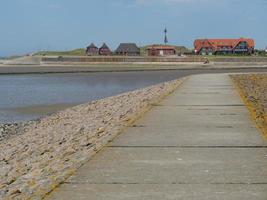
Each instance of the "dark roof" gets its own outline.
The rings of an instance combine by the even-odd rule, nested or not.
[[[116,52],[128,52],[133,53],[140,52],[140,50],[135,43],[121,43],[117,49]]]
[[[102,43],[104,44],[99,48],[102,49],[106,49],[110,50],[108,46],[107,47],[106,43]]]
[[[91,43],[87,48],[98,48],[93,44],[95,43]]]

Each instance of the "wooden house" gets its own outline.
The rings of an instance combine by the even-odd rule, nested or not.
[[[99,55],[108,56],[108,55],[112,55],[112,52],[108,46],[104,43],[103,43],[102,47],[99,48]]]
[[[99,49],[93,44],[95,43],[91,43],[87,48],[86,51],[86,55],[91,56],[95,56],[99,54]]]
[[[132,56],[140,56],[140,47],[139,49],[135,43],[121,43],[115,52],[116,55]]]

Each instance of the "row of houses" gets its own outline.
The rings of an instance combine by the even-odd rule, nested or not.
[[[253,39],[247,38],[240,38],[238,39],[199,39],[195,40],[194,45],[194,54],[199,55],[207,55],[228,54],[250,54],[254,53],[255,43]],[[99,48],[92,44],[87,47],[86,52],[87,56],[93,56],[100,55],[105,56],[112,55],[135,56],[140,56],[141,52],[140,48],[134,43],[121,43],[113,53],[110,49],[105,43]],[[168,45],[150,45],[146,47],[145,52],[146,50],[146,55],[151,56],[172,56],[177,55],[177,51],[175,46],[171,45]]]
[[[86,49],[86,54],[89,56],[96,56],[98,55],[107,56],[115,54],[116,55],[134,56],[140,56],[140,48],[134,43],[121,43],[115,51],[116,52],[112,52],[108,46],[104,43],[103,44],[100,48],[96,47],[92,42]]]
[[[139,47],[134,43],[121,43],[118,47],[113,53],[108,46],[104,43],[100,48],[96,47],[92,42],[86,49],[86,54],[89,56],[95,56],[100,55],[105,56],[114,55],[133,56],[139,56],[141,55],[141,51]],[[176,55],[176,48],[175,46],[167,45],[153,45],[146,47],[147,56],[169,56]]]

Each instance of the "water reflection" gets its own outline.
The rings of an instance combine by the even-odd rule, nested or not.
[[[55,74],[31,75],[14,75],[0,76],[0,122],[9,122],[27,120],[33,119],[53,112],[64,108],[82,103],[99,99],[144,87],[177,78],[182,74],[167,71],[165,72],[127,72],[105,73]]]

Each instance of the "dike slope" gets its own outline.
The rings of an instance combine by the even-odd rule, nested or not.
[[[164,83],[112,97],[73,107],[44,118],[39,121],[28,126],[26,131],[21,134],[15,135],[7,139],[0,141],[0,199],[41,199],[76,171],[80,166],[84,164],[97,152],[104,146],[152,107],[152,105],[158,102],[171,93],[182,83],[184,79]]]

